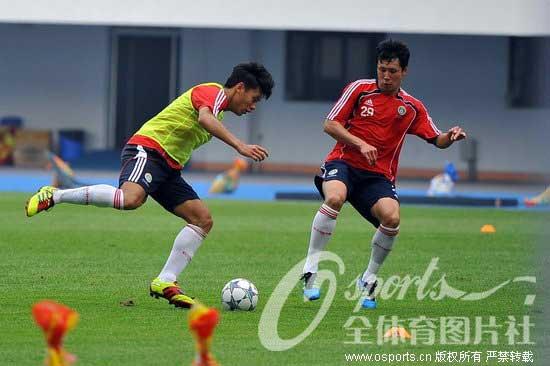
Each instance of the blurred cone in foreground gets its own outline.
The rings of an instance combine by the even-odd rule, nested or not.
[[[405,328],[401,327],[390,327],[384,335],[384,338],[390,338],[397,337],[402,338],[409,339],[412,337],[409,333]]]
[[[47,344],[47,354],[45,362],[46,366],[71,366],[77,358],[63,349],[63,338],[68,331],[74,328],[78,321],[79,317],[78,313],[74,310],[64,305],[48,300],[44,300],[35,304],[32,309],[32,313],[36,323],[43,330]]]
[[[224,172],[215,177],[209,190],[209,193],[231,193],[235,191],[238,186],[241,173],[248,168],[248,164],[245,159],[237,158],[233,162],[232,167]]]
[[[196,347],[196,357],[191,366],[219,366],[219,365],[210,352],[210,348],[212,341],[214,330],[219,321],[219,312],[215,309],[209,308],[198,302],[196,302],[191,309],[188,316],[189,322],[189,327],[195,339]]]
[[[496,227],[490,224],[486,224],[482,226],[480,230],[481,233],[489,233],[489,234],[497,232],[496,231]]]

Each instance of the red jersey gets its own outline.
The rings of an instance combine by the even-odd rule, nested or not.
[[[378,88],[376,80],[361,79],[351,83],[344,89],[341,96],[325,119],[340,122],[351,134],[360,138],[367,143],[377,148],[378,156],[375,166],[371,166],[358,149],[338,141],[327,157],[325,161],[343,160],[353,167],[382,174],[391,181],[395,181],[399,157],[404,140],[406,134],[414,134],[429,142],[433,141],[441,132],[435,125],[421,101],[413,97],[401,89],[396,96],[385,95]]]

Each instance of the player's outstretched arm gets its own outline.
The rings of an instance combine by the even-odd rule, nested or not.
[[[214,116],[208,107],[204,107],[199,110],[199,116],[198,120],[199,124],[211,134],[235,149],[239,154],[257,161],[261,161],[268,157],[268,153],[266,149],[258,145],[248,145],[242,142],[219,122]]]
[[[448,130],[448,132],[439,135],[436,139],[435,144],[438,148],[443,149],[447,148],[457,141],[465,139],[467,136],[466,132],[459,126],[455,126]]]

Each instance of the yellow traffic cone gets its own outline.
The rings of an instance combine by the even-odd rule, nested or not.
[[[486,224],[482,226],[480,230],[481,233],[496,233],[496,229],[493,225],[489,224]]]

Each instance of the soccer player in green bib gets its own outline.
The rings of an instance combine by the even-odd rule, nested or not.
[[[185,220],[187,224],[176,237],[170,254],[162,271],[150,284],[150,295],[159,298],[164,298],[177,307],[188,308],[194,304],[194,299],[183,292],[177,281],[178,276],[188,264],[211,229],[214,223],[207,207],[181,175],[182,166],[190,159],[192,152],[215,136],[236,150],[239,154],[257,161],[263,161],[269,154],[262,146],[245,144],[222,125],[224,111],[230,111],[239,116],[254,111],[259,100],[270,97],[274,83],[271,75],[261,64],[251,62],[236,65],[225,84],[207,83],[194,86],[181,95],[157,115],[147,122],[132,136],[123,149],[121,155],[122,165],[118,188],[103,184],[63,190],[48,186],[43,187],[26,202],[26,214],[30,217],[61,203],[110,207],[122,210],[132,210],[141,206],[149,195],[168,211]]]

